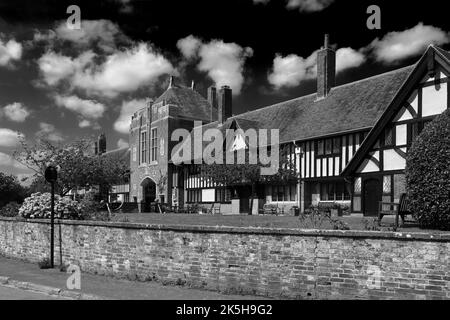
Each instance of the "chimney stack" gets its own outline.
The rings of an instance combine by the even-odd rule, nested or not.
[[[221,124],[225,122],[228,118],[232,116],[232,89],[228,86],[222,86],[220,90],[219,89],[218,102],[218,120],[219,124]]]
[[[331,89],[335,84],[335,74],[336,54],[334,50],[330,48],[329,43],[329,35],[325,33],[324,46],[317,52],[317,96],[318,100],[321,99],[326,98]]]
[[[169,84],[168,88],[174,87],[177,86],[177,77],[172,75],[171,75],[169,79]]]
[[[207,99],[211,107],[210,120],[212,122],[216,121],[217,119],[217,114],[218,104],[216,87],[214,86],[210,86],[207,91]]]
[[[96,154],[100,155],[106,152],[106,137],[104,133],[103,133],[98,137],[98,141],[96,147]]]

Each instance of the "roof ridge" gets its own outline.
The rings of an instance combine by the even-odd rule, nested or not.
[[[360,83],[369,80],[377,79],[377,78],[391,74],[392,74],[403,71],[416,65],[417,63],[416,61],[416,63],[406,66],[396,69],[391,70],[383,73],[378,74],[365,78],[361,79],[351,82],[342,84],[338,86],[333,87],[331,90],[342,87],[348,86],[350,85]]]
[[[331,90],[348,86],[352,85],[366,81],[375,79],[379,77],[388,75],[393,73],[400,72],[408,68],[410,68],[416,65],[418,63],[414,63],[416,64],[413,64],[396,69],[385,72],[351,82],[342,84],[338,86],[333,87]],[[317,94],[318,93],[314,92],[309,94],[283,101],[270,105],[259,108],[252,110],[236,115],[235,115],[230,118],[234,118],[240,116],[249,114],[269,108],[279,106],[279,105],[294,101],[299,99],[303,99]]]

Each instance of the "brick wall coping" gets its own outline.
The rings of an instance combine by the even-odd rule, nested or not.
[[[414,241],[429,241],[450,242],[450,232],[446,233],[420,232],[404,232],[382,231],[350,230],[331,230],[309,229],[278,228],[258,227],[209,226],[205,225],[169,225],[122,222],[89,221],[85,220],[61,220],[55,219],[55,223],[59,223],[63,225],[100,227],[130,229],[140,229],[181,232],[210,233],[246,234],[284,236],[289,236],[330,237],[355,238],[384,239]],[[0,217],[0,221],[21,222],[43,224],[50,224],[50,219],[17,219],[13,217]]]

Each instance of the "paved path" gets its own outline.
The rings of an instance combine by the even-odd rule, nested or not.
[[[229,295],[221,294],[217,292],[173,286],[164,286],[160,284],[152,282],[141,282],[118,279],[104,276],[81,273],[81,292],[87,294],[95,295],[111,299],[156,300],[213,300],[236,299],[262,299],[262,297],[233,295]],[[38,265],[22,261],[0,257],[0,277],[8,277],[12,280],[28,282],[39,285],[66,289],[66,282],[69,275],[56,269],[40,269]]]
[[[48,295],[42,294],[20,289],[7,287],[0,285],[0,300],[55,300],[64,299],[60,297],[53,297]]]

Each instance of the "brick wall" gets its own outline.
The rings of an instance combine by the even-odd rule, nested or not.
[[[59,226],[62,234],[62,254],[64,263],[78,263],[82,271],[148,281],[155,280],[163,283],[186,285],[224,292],[254,294],[272,297],[323,299],[335,298],[392,299],[406,298],[423,299],[450,298],[450,235],[411,234],[386,232],[350,231],[310,231],[290,229],[166,226],[154,226],[124,223],[65,221],[56,228],[56,260],[59,261]],[[49,244],[49,225],[47,221],[19,221],[8,218],[0,218],[0,255],[36,262],[47,256]],[[380,283],[376,281],[376,274],[380,271]]]

